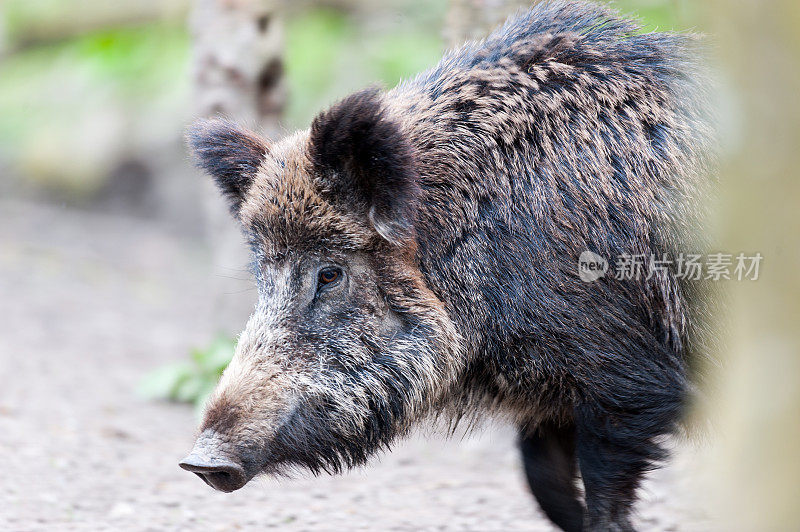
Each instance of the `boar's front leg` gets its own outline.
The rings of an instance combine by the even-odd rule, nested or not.
[[[579,496],[576,484],[577,480],[577,466],[575,454],[575,428],[571,425],[560,425],[553,422],[544,422],[532,429],[522,429],[520,436],[520,445],[525,473],[530,488],[542,510],[552,522],[566,532],[580,532],[583,528],[583,507],[579,500]]]

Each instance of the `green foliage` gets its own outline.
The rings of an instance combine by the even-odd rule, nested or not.
[[[626,16],[632,16],[638,18],[645,31],[685,31],[691,29],[691,21],[696,20],[699,9],[698,2],[694,0],[618,0],[606,2]]]
[[[54,13],[58,16],[68,16],[70,7],[64,0],[6,0],[0,3],[0,15],[3,19],[8,40],[13,42],[22,37],[25,31],[31,22]]]
[[[351,92],[375,83],[390,87],[404,79],[434,65],[442,55],[441,25],[445,3],[439,0],[426,3],[422,9],[404,17],[401,13],[380,22],[365,23],[341,11],[325,8],[319,8],[297,13],[287,21],[285,62],[289,101],[285,116],[287,124],[292,128],[305,127],[320,109]]]
[[[142,380],[138,389],[140,395],[153,399],[163,399],[194,404],[198,411],[202,408],[231,359],[235,350],[236,341],[227,336],[219,335],[205,349],[192,349],[189,360],[166,365],[153,371]]]
[[[188,83],[181,80],[188,75],[189,38],[181,24],[154,23],[139,26],[95,31],[59,42],[26,48],[4,59],[0,64],[0,92],[3,112],[19,107],[76,105],[77,101],[71,99],[71,90],[82,90],[85,97],[108,93],[144,101],[176,84],[188,88]]]
[[[186,75],[189,71],[181,65],[188,63],[189,53],[189,37],[182,24],[152,23],[141,26],[98,31],[78,37],[72,42],[70,47],[76,61],[84,66],[93,80],[99,83],[114,83],[117,89],[144,96],[164,89],[163,83],[176,77]]]
[[[156,22],[132,27],[98,30],[57,41],[38,44],[21,49],[0,59],[0,157],[7,157],[29,180],[44,181],[48,172],[63,175],[76,174],[75,183],[61,177],[51,183],[77,189],[92,188],[92,174],[107,171],[107,160],[131,144],[127,131],[136,130],[136,124],[160,117],[177,122],[176,110],[185,105],[190,86],[188,71],[189,37],[182,23]]]

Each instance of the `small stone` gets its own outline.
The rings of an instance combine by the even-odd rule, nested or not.
[[[110,518],[120,518],[129,516],[134,514],[134,510],[133,506],[128,503],[124,502],[117,502],[111,509],[108,514]]]

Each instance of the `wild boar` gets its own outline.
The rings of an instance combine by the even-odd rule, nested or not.
[[[334,473],[363,462],[424,419],[499,415],[519,426],[525,468],[532,491],[550,520],[565,530],[630,530],[630,509],[642,475],[666,456],[660,441],[679,427],[691,387],[690,366],[708,350],[702,319],[708,310],[699,287],[679,278],[672,269],[640,277],[599,276],[593,283],[581,278],[577,262],[584,251],[610,260],[623,255],[663,257],[697,249],[701,208],[708,189],[712,136],[693,36],[646,32],[608,9],[584,2],[547,2],[514,17],[486,39],[448,53],[437,66],[387,92],[372,88],[350,95],[316,117],[310,127],[276,143],[221,119],[198,122],[188,139],[201,165],[216,181],[249,240],[259,298],[233,358],[208,404],[194,451],[180,464],[220,491],[238,490],[258,473],[280,473],[294,467]],[[585,503],[578,493],[578,472],[585,492]]]

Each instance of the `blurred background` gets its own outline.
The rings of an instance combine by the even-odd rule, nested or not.
[[[377,82],[386,88],[435,64],[446,48],[482,35],[526,2],[503,0],[162,0],[4,0],[0,5],[0,470],[0,529],[178,528],[397,529],[549,530],[522,482],[511,430],[494,426],[464,439],[414,438],[367,469],[336,478],[259,481],[228,497],[215,493],[175,465],[192,443],[196,411],[230,357],[238,333],[256,298],[238,231],[208,182],[191,164],[182,141],[185,126],[198,117],[224,114],[276,138],[308,125],[315,114],[349,92]],[[611,5],[640,19],[645,29],[707,32],[720,78],[723,140],[722,196],[714,217],[719,249],[764,254],[762,280],[731,285],[731,325],[715,398],[719,434],[697,444],[677,443],[675,463],[653,476],[645,488],[638,523],[645,530],[791,530],[800,528],[800,390],[798,247],[796,206],[800,198],[797,174],[800,8],[792,1],[655,0],[623,0]]]
[[[475,12],[452,10],[448,19],[448,0],[398,0],[374,3],[364,0],[232,1],[208,2],[183,0],[93,1],[89,0],[4,0],[0,33],[0,158],[3,194],[89,210],[158,218],[173,227],[196,234],[202,229],[203,214],[188,194],[199,189],[183,148],[182,131],[193,118],[207,114],[224,113],[270,129],[275,136],[306,126],[318,111],[349,92],[376,82],[388,87],[435,64],[448,45],[483,34],[524,2],[486,0]],[[694,26],[692,2],[685,0],[630,0],[618,3],[620,9],[640,15],[648,29],[687,29]],[[271,102],[253,101],[250,90],[261,90]]]

